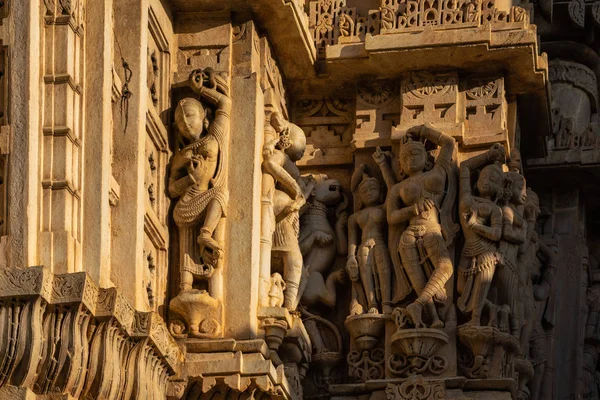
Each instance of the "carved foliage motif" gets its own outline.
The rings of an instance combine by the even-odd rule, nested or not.
[[[427,357],[417,355],[413,356],[393,355],[388,359],[388,367],[391,373],[400,377],[406,377],[414,375],[421,375],[426,374],[435,375],[439,375],[446,371],[448,365],[448,361],[445,357],[435,354],[434,355]]]
[[[572,22],[581,28],[585,28],[585,4],[584,0],[571,0],[568,4],[568,10],[569,16]]]
[[[379,81],[368,81],[370,82],[365,82],[359,85],[357,89],[358,99],[366,105],[376,107],[381,107],[391,102],[396,99],[399,93],[398,86],[395,82]]]
[[[377,379],[382,379],[384,376],[384,350],[380,348],[376,348],[370,351],[358,351],[354,350],[349,353],[347,357],[347,361],[349,366],[349,375],[353,378],[359,381],[363,381]]]
[[[432,382],[426,381],[422,376],[415,376],[400,384],[388,384],[385,391],[387,400],[441,400],[446,398],[446,391],[443,383],[439,382]]]
[[[456,83],[456,78],[452,75],[433,74],[425,71],[414,73],[409,75],[405,81],[404,92],[408,92],[416,98],[422,99],[434,95],[441,96],[451,91]]]

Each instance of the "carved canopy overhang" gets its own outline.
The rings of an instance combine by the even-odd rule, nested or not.
[[[176,15],[195,13],[203,13],[205,18],[229,12],[235,19],[235,23],[241,23],[247,20],[252,19],[266,32],[274,52],[278,57],[283,75],[289,79],[315,76],[315,70],[316,50],[308,26],[308,16],[305,11],[305,0],[300,0],[169,0]]]
[[[236,400],[252,398],[259,399],[285,400],[294,398],[293,391],[284,370],[284,364],[275,367],[269,357],[269,350],[264,340],[246,340],[238,341],[229,338],[209,341],[191,339],[185,342],[186,362],[179,379],[171,382],[169,389],[169,398],[204,399],[220,398]]]
[[[516,5],[507,10],[498,10],[492,0],[476,0],[461,2],[395,0],[383,1],[379,10],[369,11],[369,15],[359,15],[356,8],[346,6],[345,0],[310,2],[310,26],[319,55],[319,68],[320,78],[290,81],[290,92],[301,95],[308,93],[327,96],[340,91],[354,82],[372,77],[383,79],[398,77],[408,71],[423,70],[432,72],[450,70],[476,74],[504,74],[507,99],[520,98],[528,106],[520,111],[526,121],[522,123],[528,135],[551,135],[550,94],[547,57],[539,51],[536,26],[530,23],[530,11]]]

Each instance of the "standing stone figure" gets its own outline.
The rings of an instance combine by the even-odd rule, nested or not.
[[[401,143],[399,161],[406,178],[392,188],[387,201],[387,220],[395,232],[391,237],[392,248],[400,253],[403,267],[412,287],[419,297],[405,308],[416,328],[424,327],[422,312],[425,308],[431,320],[431,328],[442,328],[445,324],[440,320],[434,301],[444,302],[447,298],[445,285],[452,275],[453,267],[447,247],[456,231],[452,225],[450,210],[446,209],[447,201],[454,201],[456,186],[451,180],[454,174],[451,163],[455,147],[455,139],[427,124],[409,129]],[[428,155],[424,142],[426,140],[440,146],[439,154],[432,169],[426,170]],[[402,231],[407,222],[408,226]]]
[[[522,354],[531,360],[534,370],[534,376],[530,383],[531,400],[538,400],[542,399],[543,382],[547,381],[545,368],[547,359],[551,356],[546,333],[554,328],[554,301],[553,290],[556,271],[556,256],[553,250],[540,239],[535,231],[536,222],[540,212],[538,195],[531,189],[527,188],[527,197],[524,208],[524,217],[527,223],[526,242],[521,246],[518,263],[521,285],[520,299],[523,303],[523,318],[520,342]]]
[[[303,259],[299,244],[299,212],[312,188],[315,182],[306,185],[295,163],[303,157],[306,146],[306,137],[301,128],[285,120],[278,111],[271,114],[271,125],[279,137],[266,143],[263,149],[263,170],[274,179],[274,184],[269,195],[273,202],[273,217],[276,222],[273,236],[272,257],[273,261],[283,263],[283,275],[286,285],[284,296],[284,307],[291,311],[296,309],[301,295],[300,286],[303,270]]]
[[[502,234],[502,210],[496,203],[496,197],[502,187],[504,175],[500,163],[505,157],[504,148],[499,144],[495,144],[485,153],[473,157],[461,163],[460,170],[460,185],[459,206],[460,220],[465,240],[460,263],[458,269],[457,291],[460,296],[457,302],[458,308],[464,313],[472,315],[468,325],[479,326],[483,309],[488,302],[487,298],[498,260],[497,246]],[[489,164],[482,169],[476,182],[477,196],[473,194],[471,179],[471,173],[487,163]]]
[[[172,163],[168,186],[170,197],[178,199],[172,216],[179,229],[181,282],[181,292],[190,291],[195,277],[205,277],[211,275],[213,270],[223,256],[222,244],[214,237],[215,230],[224,214],[228,198],[225,169],[227,162],[227,148],[229,132],[231,103],[224,80],[211,69],[202,70],[195,70],[190,74],[189,83],[202,101],[216,107],[214,120],[210,121],[208,108],[195,98],[185,98],[179,102],[175,112],[175,122],[179,135],[179,150],[175,153]]]
[[[380,303],[384,314],[391,313],[391,263],[387,246],[385,242],[386,220],[386,214],[382,204],[382,190],[380,182],[367,174],[367,168],[366,164],[361,164],[354,173],[351,180],[351,188],[354,193],[358,193],[359,205],[359,210],[350,216],[348,223],[348,260],[346,266],[348,274],[353,282],[361,282],[362,288],[358,285],[354,285],[350,314],[354,315],[363,314],[365,305],[371,314],[378,314]],[[364,304],[358,299],[364,293]]]
[[[520,286],[517,259],[520,245],[526,242],[527,224],[522,215],[522,209],[527,197],[526,179],[514,169],[505,173],[504,186],[504,203],[502,207],[502,237],[499,249],[501,259],[497,270],[495,279],[499,305],[509,306],[509,321],[500,321],[500,329],[505,330],[510,329],[510,333],[519,339],[520,335],[520,303],[519,296]]]

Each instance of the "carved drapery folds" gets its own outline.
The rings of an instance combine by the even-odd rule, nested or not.
[[[37,394],[67,394],[76,398],[140,398],[161,399],[165,397],[165,388],[169,377],[178,372],[183,359],[181,352],[169,334],[163,321],[156,313],[137,313],[116,289],[99,289],[86,273],[54,275],[39,266],[26,269],[7,269],[0,271],[0,311],[3,336],[0,343],[0,356],[5,367],[1,376],[0,385],[25,386]]]

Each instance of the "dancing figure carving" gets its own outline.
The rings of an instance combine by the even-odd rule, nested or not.
[[[215,236],[215,231],[225,213],[228,196],[225,168],[227,164],[231,101],[224,78],[209,68],[203,70],[195,70],[190,74],[189,83],[191,87],[198,95],[201,101],[194,98],[185,98],[179,102],[175,112],[175,122],[178,132],[178,149],[173,158],[169,180],[169,193],[172,198],[178,199],[173,212],[173,217],[179,229],[181,282],[180,287],[182,292],[191,290],[195,277],[209,278],[223,256],[223,246]],[[213,121],[208,117],[212,111],[201,102],[216,107]]]
[[[456,144],[454,138],[427,124],[409,129],[403,139],[400,148],[399,160],[402,171],[406,177],[391,188],[387,201],[387,220],[391,229],[390,242],[394,263],[400,263],[399,254],[404,271],[408,279],[398,279],[399,283],[410,282],[396,295],[401,298],[406,297],[413,288],[417,294],[417,299],[405,308],[412,319],[416,328],[424,327],[422,312],[426,310],[432,328],[441,328],[445,325],[440,318],[434,300],[442,304],[447,298],[445,283],[452,277],[453,265],[447,248],[459,228],[451,220],[451,212],[456,194],[455,174],[452,169],[452,159]],[[438,156],[431,168],[427,169],[428,157],[425,141],[440,147]]]

